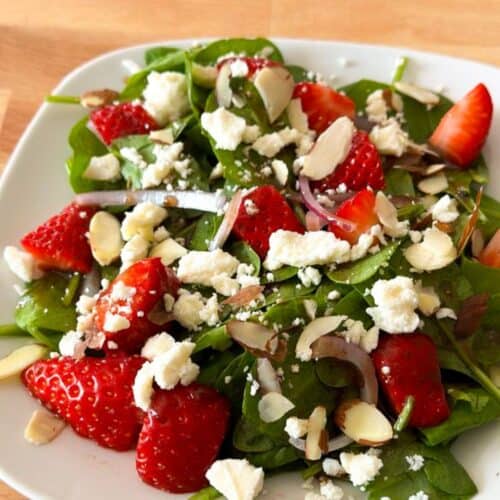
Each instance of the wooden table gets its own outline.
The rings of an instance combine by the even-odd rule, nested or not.
[[[498,0],[362,0],[257,0],[248,1],[228,0],[99,0],[74,0],[41,2],[33,0],[0,0],[0,170],[4,165],[16,142],[42,100],[65,74],[81,63],[105,51],[142,42],[185,37],[220,36],[276,36],[346,40],[388,44],[435,51],[475,59],[494,64],[500,64],[500,5]],[[0,482],[0,500],[17,500],[23,498]]]

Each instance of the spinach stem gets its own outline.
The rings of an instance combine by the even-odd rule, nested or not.
[[[407,426],[411,417],[415,401],[414,395],[408,396],[402,409],[393,427],[396,432],[400,432],[404,430]]]
[[[500,403],[500,390],[487,375],[471,358],[467,352],[457,341],[452,331],[441,322],[437,322],[462,360],[472,373],[475,375],[476,379],[484,389],[488,392]]]
[[[80,97],[76,96],[54,95],[48,95],[50,96],[46,96],[45,101],[50,103],[65,104],[80,104]]]
[[[5,325],[0,325],[0,337],[3,336],[27,336],[30,334],[29,333],[22,329],[16,324],[3,324]]]
[[[58,351],[58,347],[57,343],[52,340],[38,329],[39,328],[31,328],[29,334],[30,332],[31,336],[54,351]]]
[[[64,297],[63,295],[62,301],[65,306],[71,305],[72,303],[81,280],[81,275],[75,272],[71,277],[65,290]]]
[[[406,69],[408,62],[408,58],[406,57],[401,57],[399,60],[397,65],[394,71],[392,81],[393,84],[397,82],[401,81],[402,78]]]

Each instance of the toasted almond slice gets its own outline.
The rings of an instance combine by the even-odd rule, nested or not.
[[[294,82],[292,75],[283,67],[277,66],[275,67],[266,67],[257,72],[254,80],[254,84],[261,97],[267,112],[270,122],[273,123],[283,112],[289,104],[293,94]]]
[[[336,410],[334,416],[335,422],[344,433],[358,443],[367,446],[379,446],[389,441],[393,436],[393,430],[389,421],[375,405],[359,400],[352,400],[343,402]]]
[[[30,365],[35,362],[46,357],[49,351],[48,348],[39,344],[30,344],[18,348],[5,357],[0,360],[0,380],[19,374]]]
[[[423,175],[427,176],[430,176],[436,174],[440,172],[446,168],[446,164],[442,163],[435,163],[437,164],[432,164],[427,167],[423,174]]]
[[[298,98],[296,98],[291,100],[287,107],[287,116],[291,127],[303,133],[307,133],[309,131],[308,120],[307,115],[303,112],[301,104],[301,100]]]
[[[149,135],[150,138],[153,142],[157,142],[161,144],[169,145],[173,144],[174,140],[173,134],[171,128],[166,128],[164,129],[151,131]]]
[[[287,398],[278,392],[269,392],[260,399],[258,403],[258,410],[260,418],[265,423],[276,422],[296,406]]]
[[[29,442],[35,445],[41,445],[49,443],[59,435],[66,425],[63,421],[53,414],[43,409],[37,409],[32,415],[24,431],[24,438]]]
[[[257,358],[257,378],[263,393],[265,394],[273,392],[281,394],[281,388],[278,376],[276,371],[270,361],[266,358]]]
[[[476,228],[472,233],[471,238],[471,250],[474,257],[478,258],[485,246],[485,241],[484,236],[481,230]]]
[[[340,163],[345,160],[351,146],[355,129],[354,125],[350,119],[346,117],[341,117],[335,121],[320,135],[309,154],[304,157],[303,166],[301,173],[310,179],[315,180],[319,180],[331,174]]]
[[[102,265],[107,265],[111,263],[119,257],[124,244],[121,236],[120,223],[116,217],[109,213],[104,211],[98,211],[92,218],[90,222],[88,238],[93,256],[98,263]]]
[[[113,90],[109,89],[102,89],[98,90],[88,91],[82,94],[80,98],[80,102],[83,107],[90,109],[96,108],[111,104],[119,98],[119,93]]]
[[[271,355],[275,354],[278,347],[278,341],[276,332],[258,323],[249,321],[245,322],[244,321],[232,320],[227,325],[227,330],[230,336],[238,343],[252,352],[253,351],[259,353],[266,353]]]
[[[314,320],[316,316],[318,305],[316,301],[312,299],[307,299],[303,301],[303,303],[304,309],[310,320]]]
[[[230,86],[230,82],[231,72],[229,64],[224,64],[219,70],[216,80],[215,87],[215,94],[217,102],[220,107],[229,108],[231,105],[233,92]]]
[[[453,262],[457,257],[457,251],[450,236],[436,228],[432,227],[425,230],[423,234],[423,238],[422,242],[411,245],[404,251],[404,256],[411,265],[418,270],[425,271],[431,271],[443,268]]]
[[[401,93],[410,97],[424,104],[433,105],[431,106],[438,104],[440,100],[440,97],[434,93],[430,91],[417,86],[406,82],[399,81],[394,84],[395,88]]]
[[[309,418],[308,425],[308,430],[305,445],[305,457],[309,460],[318,460],[321,458],[325,445],[326,410],[323,406],[319,406],[314,409]]]
[[[427,178],[420,181],[417,186],[419,190],[425,193],[430,195],[434,195],[444,191],[448,188],[448,183],[446,175],[442,172]]]
[[[418,307],[421,312],[426,316],[430,316],[438,310],[440,306],[440,299],[438,295],[435,291],[433,287],[424,287],[418,289]]]
[[[202,87],[209,88],[214,88],[218,74],[217,68],[212,66],[204,66],[193,62],[191,73],[194,83]]]
[[[381,190],[376,194],[375,212],[384,229],[385,233],[392,237],[400,237],[405,235],[408,231],[408,222],[404,221],[398,221],[396,208]]]
[[[312,352],[311,345],[319,338],[336,330],[347,317],[343,315],[337,316],[327,316],[315,319],[304,328],[296,344],[296,357],[303,361],[309,361],[312,356]]]

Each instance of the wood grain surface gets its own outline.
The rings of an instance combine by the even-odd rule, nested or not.
[[[339,0],[141,0],[78,0],[40,2],[36,0],[0,0],[0,171],[21,134],[43,99],[66,73],[83,62],[103,52],[133,44],[177,38],[193,38],[207,36],[275,36],[345,40],[378,43],[428,50],[479,60],[500,66],[500,0]],[[22,497],[0,482],[0,500],[18,500]]]

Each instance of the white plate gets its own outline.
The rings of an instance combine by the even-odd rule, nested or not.
[[[158,491],[141,483],[134,470],[134,452],[118,453],[101,448],[89,441],[78,437],[68,428],[52,445],[36,448],[23,440],[23,428],[37,404],[16,381],[0,383],[0,477],[29,498],[45,498],[71,500],[83,499],[184,498]],[[61,209],[72,197],[66,178],[64,163],[68,155],[67,137],[69,129],[83,113],[79,107],[43,104],[22,137],[9,161],[0,186],[0,212],[2,216],[2,231],[0,235],[0,249],[9,244],[15,244],[26,231]],[[397,57],[408,55],[411,61],[405,79],[433,88],[444,85],[446,95],[453,99],[458,98],[480,81],[484,82],[492,93],[496,109],[500,109],[500,69],[469,61],[410,50],[387,47],[323,41],[276,40],[288,62],[300,64],[326,75],[342,75],[335,83],[344,84],[364,77],[389,82]],[[500,424],[495,423],[462,436],[453,447],[455,453],[479,486],[479,499],[497,499],[500,486],[498,451],[500,447]],[[77,95],[86,90],[105,87],[122,88],[124,72],[120,62],[126,57],[142,64],[143,51],[151,44],[124,49],[103,55],[76,69],[61,82],[54,93]],[[305,497],[298,474],[272,478],[266,484],[267,498],[293,500]],[[12,320],[16,297],[12,285],[16,282],[1,260],[0,278],[4,286],[0,291],[0,323]],[[490,193],[500,197],[500,143],[490,140],[485,150],[492,177]],[[496,112],[490,137],[500,136],[500,113]],[[15,341],[1,340],[0,356],[14,348]],[[191,46],[191,40],[164,42],[183,47]],[[346,58],[348,63],[345,68],[338,62],[339,57]]]

